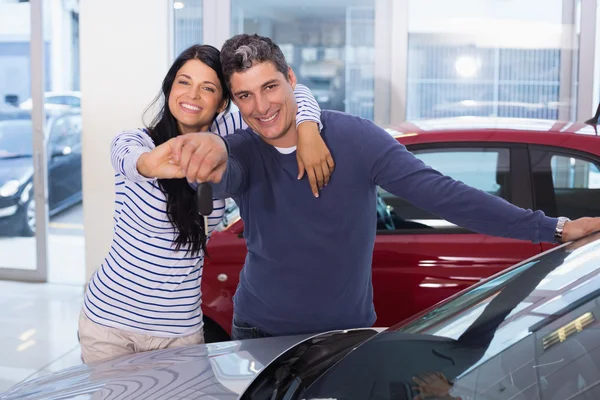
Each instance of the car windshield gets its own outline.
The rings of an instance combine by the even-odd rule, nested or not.
[[[5,158],[32,154],[32,124],[31,120],[25,119],[15,119],[11,120],[0,120],[0,158]]]
[[[367,340],[349,352],[342,360],[302,387],[302,375],[297,375],[298,399],[419,399],[419,393],[429,393],[423,398],[464,399],[533,399],[600,398],[600,302],[600,234],[596,234],[524,262],[405,323],[398,324]]]
[[[214,230],[220,231],[224,231],[240,219],[240,211],[236,203],[231,199],[226,199],[225,211],[223,217],[221,221]]]

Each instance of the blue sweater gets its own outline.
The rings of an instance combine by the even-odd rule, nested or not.
[[[221,182],[212,186],[216,198],[232,197],[238,205],[245,227],[245,235],[248,252],[234,299],[234,311],[239,318],[272,335],[320,332],[325,330],[372,326],[376,319],[371,278],[372,251],[376,234],[376,190],[377,186],[457,225],[485,234],[535,241],[552,242],[557,219],[547,217],[540,211],[533,212],[516,207],[506,201],[465,185],[446,176],[427,166],[386,132],[368,120],[335,111],[323,111],[321,115],[323,126],[322,134],[335,160],[336,167],[329,184],[317,199],[313,197],[306,179],[299,181],[296,154],[283,154],[264,142],[250,128],[225,137],[230,155],[226,171]]]

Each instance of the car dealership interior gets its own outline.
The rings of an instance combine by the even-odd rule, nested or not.
[[[600,3],[594,0],[137,0],[0,0],[0,339],[0,398],[211,399],[600,399],[600,237],[600,154]],[[175,203],[168,177],[144,173],[142,161],[159,150],[158,132],[165,123],[183,137],[199,132],[181,118],[193,118],[231,96],[231,109],[219,108],[203,128],[223,138],[222,172],[227,179],[213,182],[207,213],[201,210],[201,181],[178,170],[178,187],[189,202]],[[294,174],[306,148],[331,150],[330,181],[310,202],[327,204],[321,219],[287,189],[274,186],[280,174],[247,169],[238,192],[219,188],[234,181],[232,162],[257,163],[258,155],[229,137],[244,129],[277,160],[290,160]],[[250,44],[239,46],[227,65],[225,42],[242,33],[271,39],[289,69],[272,69],[280,81],[264,85],[251,73],[258,66],[277,64]],[[95,360],[105,349],[100,341],[86,344],[93,327],[121,337],[129,355]],[[337,143],[335,118],[354,118],[350,129],[361,134],[356,156],[344,156],[354,133]],[[344,172],[347,165],[369,171],[368,210],[345,214],[360,196],[357,170]],[[179,231],[202,232],[196,259],[173,248]],[[176,63],[194,44],[222,51],[217,72],[198,51],[186,65]],[[277,126],[286,117],[298,143],[282,147],[265,132]],[[194,76],[184,68],[197,61],[212,73],[192,96]],[[351,265],[359,241],[367,248],[358,293],[358,268]],[[330,290],[330,298],[303,314],[299,307],[320,297],[311,290]],[[307,158],[305,176],[296,182],[309,196],[312,170]],[[188,103],[171,112],[173,93],[185,92]],[[392,154],[400,154],[416,164],[393,169]],[[311,126],[320,141],[304,148]],[[295,214],[286,225],[275,217],[279,213]],[[252,89],[233,90],[244,76]],[[293,330],[305,319],[319,325]],[[298,272],[310,277],[305,284],[292,276]],[[165,164],[180,162],[174,149]],[[242,302],[263,307],[244,311]],[[364,312],[369,322],[352,323]],[[169,240],[155,236],[167,227]],[[280,322],[282,334],[268,328]],[[275,259],[284,247],[286,261]],[[301,115],[318,124],[300,123]],[[201,338],[184,343],[193,333]],[[280,94],[290,102],[277,103]]]

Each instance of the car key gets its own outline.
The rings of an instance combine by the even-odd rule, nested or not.
[[[197,200],[197,205],[199,214],[203,216],[204,224],[204,231],[206,236],[208,236],[208,217],[213,211],[213,202],[212,187],[209,183],[205,182],[199,184],[196,190]]]

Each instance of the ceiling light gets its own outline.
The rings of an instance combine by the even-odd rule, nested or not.
[[[481,60],[477,58],[470,56],[462,56],[458,57],[455,63],[455,68],[458,74],[462,77],[468,78],[476,75],[481,66]]]
[[[180,1],[175,1],[173,4],[174,9],[178,9],[177,10],[185,8],[184,7],[184,3]]]

